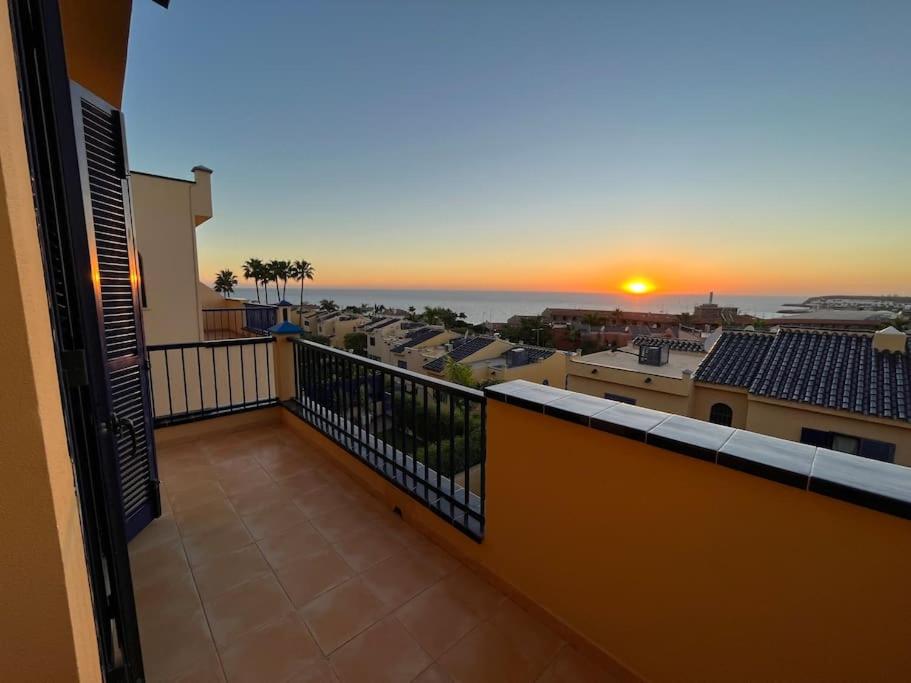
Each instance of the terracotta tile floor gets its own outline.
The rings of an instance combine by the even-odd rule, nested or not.
[[[204,440],[158,448],[164,514],[130,543],[130,550],[146,673],[150,681],[467,681],[610,681],[609,677],[529,614],[384,507],[329,459],[309,449],[289,429],[273,427],[209,435]]]

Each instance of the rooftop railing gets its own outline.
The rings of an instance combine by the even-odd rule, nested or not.
[[[483,537],[486,446],[486,399],[480,391],[438,380],[304,340],[294,340],[295,406],[300,417],[346,450],[475,540]]]
[[[246,303],[243,308],[236,307],[208,308],[202,310],[204,335],[207,340],[220,340],[269,335],[269,329],[277,323],[277,307],[252,303]]]
[[[154,424],[156,428],[230,414],[275,405],[277,401],[273,359],[275,338],[271,337],[167,344],[147,346],[148,363],[154,412]]]

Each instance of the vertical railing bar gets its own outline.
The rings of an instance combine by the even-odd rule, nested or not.
[[[164,355],[166,374],[166,379],[168,391],[168,403],[169,417],[173,417],[172,395],[171,390],[171,383],[169,365],[169,360],[168,351],[166,348],[164,351]]]
[[[242,344],[237,346],[239,352],[240,362],[242,393],[241,403],[240,406],[243,407],[247,405],[246,393],[245,374],[244,351],[245,348]]]
[[[216,412],[219,410],[218,393],[218,380],[216,359],[215,350],[215,346],[211,347],[211,352],[213,375],[214,396],[215,400],[215,404],[214,408]]]
[[[254,375],[255,398],[254,402],[256,406],[260,406],[260,395],[258,375],[258,369],[257,348],[259,341],[251,345],[253,350]]]
[[[265,345],[266,355],[266,371],[267,393],[267,398],[270,402],[272,398],[271,376],[272,372],[271,353],[271,342],[267,342]]]
[[[181,347],[180,351],[181,363],[182,377],[184,390],[185,402],[185,411],[189,416],[190,410],[190,406],[188,396],[188,390],[186,374],[185,353],[185,349]]]
[[[233,408],[233,382],[231,376],[230,349],[232,348],[229,346],[225,346],[227,370],[228,385],[229,393],[229,401],[227,406],[229,411]]]
[[[471,408],[470,399],[466,396],[464,400],[464,441],[463,445],[464,457],[464,476],[463,489],[465,498],[464,503],[464,511],[467,512],[467,508],[470,479],[470,410]]]
[[[206,412],[205,408],[204,391],[202,379],[200,345],[196,345],[197,366],[200,402],[200,413],[204,415]]]
[[[481,441],[480,446],[481,457],[480,466],[480,475],[479,490],[481,523],[484,525],[486,504],[486,398],[480,401],[480,412],[481,416],[480,425],[480,437]]]
[[[429,454],[428,450],[429,440],[428,436],[429,432],[428,425],[428,388],[427,384],[423,384],[422,408],[423,416],[423,431],[422,435],[423,445],[423,479],[425,483],[424,493],[429,499],[426,484],[428,478],[427,474],[429,465]]]
[[[441,392],[439,388],[435,388],[434,392],[436,400],[436,441],[435,464],[436,482],[435,486],[439,496],[440,482],[441,451],[442,445],[442,429],[441,406]]]
[[[449,412],[449,425],[450,441],[448,469],[449,479],[449,496],[450,506],[452,505],[454,484],[454,467],[455,445],[455,396],[448,394]]]

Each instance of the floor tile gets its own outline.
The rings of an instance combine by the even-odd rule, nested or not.
[[[325,484],[305,495],[296,497],[296,501],[301,508],[311,518],[329,513],[349,506],[351,502],[338,487],[332,484]]]
[[[342,536],[332,544],[335,549],[355,571],[362,571],[398,553],[404,552],[404,548],[393,535],[381,528],[372,526],[367,527]]]
[[[203,481],[185,488],[180,488],[176,482],[168,482],[168,487],[171,505],[175,512],[180,512],[209,502],[223,499],[226,494],[214,477],[211,481]]]
[[[178,577],[186,573],[189,569],[182,542],[178,540],[171,540],[142,551],[130,552],[131,572],[135,589],[161,580],[167,577]]]
[[[367,510],[361,505],[348,501],[348,504],[325,514],[310,517],[313,526],[333,544],[342,537],[364,529],[377,523],[377,516],[375,512]]]
[[[539,679],[539,683],[613,683],[620,680],[611,675],[597,664],[593,662],[569,645],[565,645],[556,656],[553,662]]]
[[[392,609],[398,607],[439,580],[439,574],[430,566],[409,554],[404,554],[391,557],[365,571],[362,575],[368,586]]]
[[[139,621],[145,625],[176,619],[198,611],[202,607],[193,576],[189,571],[178,574],[170,575],[150,584],[134,584],[134,598]]]
[[[300,613],[307,623],[321,649],[325,654],[329,654],[381,618],[387,611],[385,605],[366,585],[360,578],[353,578],[316,598],[302,609]]]
[[[129,548],[130,552],[139,552],[149,549],[166,542],[178,540],[180,536],[176,522],[172,518],[164,516],[154,520],[135,537],[129,543]]]
[[[327,484],[326,480],[316,469],[308,469],[297,473],[293,476],[279,480],[277,485],[291,497],[298,501],[305,499],[313,492],[323,487]]]
[[[562,639],[554,632],[511,600],[505,599],[499,605],[489,621],[527,662],[535,675],[541,674],[552,661],[563,645]]]
[[[337,553],[327,546],[276,569],[276,574],[282,585],[296,607],[303,607],[320,594],[342,583],[352,576],[352,570]]]
[[[330,658],[338,676],[345,683],[359,683],[366,681],[381,683],[405,683],[412,680],[431,664],[432,660],[411,637],[400,623],[395,618],[388,618],[371,627],[335,652]]]
[[[437,660],[441,667],[456,681],[468,683],[527,683],[535,680],[535,672],[503,636],[490,624],[483,622]]]
[[[414,681],[414,683],[452,683],[453,680],[438,664],[434,663],[420,674]]]
[[[184,544],[189,562],[194,567],[211,561],[253,543],[253,539],[239,518],[205,534],[184,539]]]
[[[239,520],[239,516],[226,498],[212,500],[187,510],[175,512],[175,518],[181,534],[184,538],[206,535],[218,528]]]
[[[464,606],[481,619],[485,619],[495,612],[505,598],[504,595],[475,573],[466,567],[463,567],[440,581],[441,589],[446,591],[455,601]]]
[[[328,547],[328,542],[308,523],[304,522],[284,532],[262,539],[257,543],[266,559],[272,567],[277,569],[287,565],[296,560],[312,554],[316,551]]]
[[[205,615],[201,608],[189,614],[165,621],[158,622],[150,626],[141,625],[140,635],[144,664],[149,680],[169,680],[195,669],[203,668],[208,669],[217,658]]]
[[[228,497],[235,511],[240,515],[248,515],[281,501],[293,501],[292,496],[285,490],[273,482],[243,490]]]
[[[241,636],[232,645],[221,649],[221,657],[228,683],[243,682],[257,683],[261,681],[283,681],[294,675],[302,672],[323,658],[305,625],[296,614],[291,613],[279,621]]]
[[[479,619],[472,611],[453,596],[441,583],[437,583],[407,602],[395,612],[396,616],[425,651],[435,658],[440,656],[479,623]]]
[[[279,500],[254,512],[242,516],[242,520],[254,539],[259,540],[288,530],[298,525],[307,523],[307,518],[303,511],[291,501]]]
[[[219,476],[219,483],[224,492],[229,495],[238,494],[250,489],[270,483],[272,480],[266,472],[260,467],[256,467],[258,468],[243,472],[233,472],[225,474]]]
[[[338,678],[328,660],[322,659],[310,665],[300,672],[290,678],[286,683],[336,683]]]
[[[292,607],[282,587],[272,575],[251,580],[229,590],[210,601],[204,603],[205,607],[216,643],[222,648],[234,642],[239,636],[279,619],[291,611]]]
[[[203,600],[210,600],[232,588],[246,581],[259,576],[271,574],[271,568],[254,543],[238,550],[232,551],[213,560],[193,568],[193,572],[199,592]]]

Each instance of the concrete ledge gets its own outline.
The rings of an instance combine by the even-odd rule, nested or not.
[[[691,418],[665,413],[520,380],[490,386],[484,390],[487,398],[532,411],[615,434],[677,453],[855,504],[911,520],[911,468],[714,424]]]

